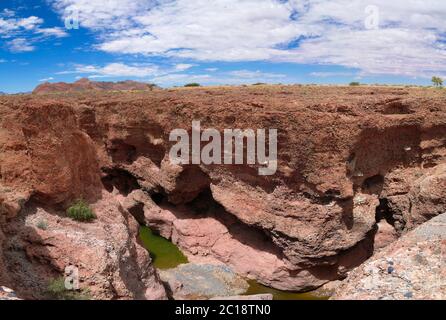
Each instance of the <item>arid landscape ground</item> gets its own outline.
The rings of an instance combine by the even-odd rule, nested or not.
[[[446,224],[439,214],[446,213],[446,94],[444,90],[418,87],[260,85],[256,86],[155,89],[148,91],[125,91],[37,92],[33,94],[0,96],[0,285],[13,289],[18,297],[26,299],[48,298],[48,283],[63,276],[66,266],[78,267],[81,290],[94,299],[149,299],[190,298],[180,277],[161,276],[138,237],[140,225],[147,226],[176,245],[193,265],[220,265],[237,275],[230,280],[237,286],[238,276],[281,291],[306,292],[329,286],[333,298],[400,299],[446,298]],[[174,165],[169,160],[169,132],[179,127],[190,132],[192,120],[200,120],[203,128],[238,128],[243,129],[274,128],[278,130],[278,170],[274,176],[258,176],[257,165]],[[77,199],[83,199],[93,210],[97,218],[90,222],[80,222],[67,217],[66,211]]]

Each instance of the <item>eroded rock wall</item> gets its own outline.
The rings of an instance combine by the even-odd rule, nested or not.
[[[70,266],[78,268],[81,288],[87,290],[91,298],[104,299],[166,299],[166,293],[153,267],[148,253],[137,241],[139,227],[133,216],[122,208],[120,195],[105,191],[100,179],[101,175],[96,146],[87,133],[81,130],[73,108],[66,103],[51,101],[22,102],[17,106],[12,100],[11,104],[3,105],[2,110],[0,142],[0,282],[14,289],[20,297],[28,299],[52,298],[48,292],[48,285],[64,275],[66,267]],[[98,218],[92,223],[85,224],[73,221],[65,216],[65,210],[75,199],[83,199],[91,203]]]

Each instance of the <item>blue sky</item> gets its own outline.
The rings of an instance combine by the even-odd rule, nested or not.
[[[446,76],[446,25],[443,20],[446,15],[446,2],[434,0],[355,1],[333,0],[104,0],[0,0],[0,91],[10,93],[30,91],[41,82],[75,81],[81,77],[87,77],[99,81],[113,81],[129,79],[156,83],[165,87],[195,82],[207,85],[222,84],[246,84],[258,82],[277,83],[298,83],[343,84],[356,80],[364,83],[429,84],[433,75]],[[79,23],[79,28],[66,28],[67,23],[75,22]]]

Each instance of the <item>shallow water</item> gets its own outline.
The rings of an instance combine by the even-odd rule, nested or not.
[[[187,257],[180,251],[178,247],[168,240],[152,232],[150,228],[142,226],[140,229],[140,238],[144,246],[149,252],[153,260],[153,265],[157,268],[163,270],[175,268],[181,264],[188,263]],[[268,294],[272,294],[275,301],[276,300],[326,300],[327,298],[317,296],[310,293],[295,293],[283,291],[267,287],[253,280],[248,280],[249,286],[247,292],[243,295]]]
[[[144,246],[149,252],[151,256],[153,261],[153,265],[157,268],[163,270],[174,268],[181,264],[188,263],[187,257],[180,251],[178,247],[166,239],[153,233],[150,228],[146,227],[140,227],[140,238]]]
[[[311,292],[307,293],[296,293],[278,290],[263,285],[254,280],[249,280],[248,282],[250,286],[248,290],[244,295],[268,294],[272,294],[274,300],[327,300],[329,297],[323,297],[312,294]]]

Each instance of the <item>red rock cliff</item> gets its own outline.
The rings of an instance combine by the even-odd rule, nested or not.
[[[4,216],[8,219],[28,219],[25,212],[31,202],[37,206],[62,207],[74,199],[84,197],[96,204],[104,219],[108,219],[102,200],[110,196],[116,200],[124,213],[129,212],[141,223],[146,223],[179,245],[192,260],[219,262],[232,266],[237,272],[279,289],[308,290],[344,276],[347,271],[365,261],[373,252],[377,222],[386,220],[399,235],[445,210],[444,173],[441,166],[446,156],[446,99],[440,90],[401,88],[357,88],[273,86],[267,87],[182,89],[133,94],[78,94],[61,97],[47,96],[1,97],[0,102],[1,127],[0,136],[1,199]],[[267,128],[278,128],[278,171],[274,176],[259,177],[256,166],[247,165],[177,166],[170,163],[167,155],[170,148],[169,133],[174,128],[191,129],[191,120],[201,120],[202,128]]]

